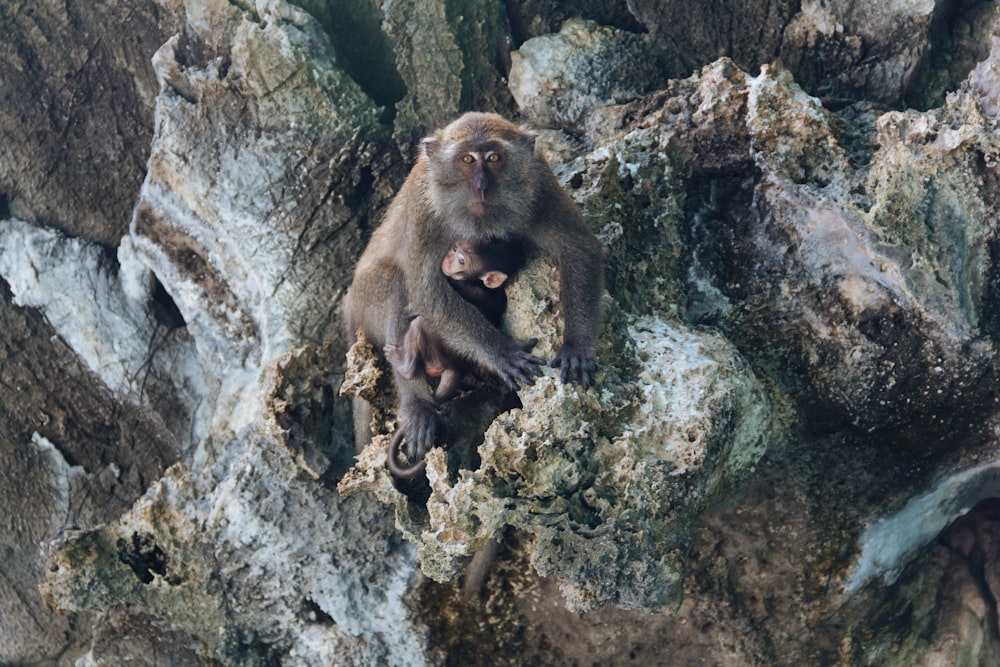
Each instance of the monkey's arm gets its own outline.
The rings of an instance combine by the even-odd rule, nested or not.
[[[410,257],[411,263],[420,267],[417,275],[407,277],[408,284],[414,284],[415,288],[410,291],[410,310],[421,315],[428,330],[443,341],[446,347],[463,358],[481,365],[497,375],[513,389],[525,384],[533,384],[534,378],[540,374],[540,366],[546,362],[526,351],[524,342],[514,341],[492,324],[480,310],[464,299],[447,281],[440,269],[440,262],[436,258],[442,254],[435,249],[425,247],[422,252]],[[420,253],[430,261],[420,261]]]
[[[405,379],[413,379],[419,365],[424,363],[423,351],[426,347],[422,335],[420,318],[418,317],[412,320],[400,346],[388,342],[384,347],[384,352],[387,360]]]
[[[552,362],[552,366],[561,368],[561,381],[577,383],[586,388],[593,385],[596,367],[594,346],[600,308],[600,299],[603,289],[603,246],[589,228],[575,204],[561,188],[553,175],[549,175],[547,189],[554,194],[543,203],[545,207],[533,236],[533,242],[539,250],[553,260],[560,274],[560,299],[564,322],[564,337],[562,346]]]

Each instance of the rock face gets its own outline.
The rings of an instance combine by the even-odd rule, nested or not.
[[[33,0],[0,10],[2,76],[0,174],[0,654],[1,664],[315,665],[320,664],[991,664],[999,654],[996,576],[1000,246],[1000,12],[994,2],[754,3],[737,0],[696,7],[667,0],[504,3],[160,0],[86,8]],[[429,452],[426,479],[395,482],[383,468],[394,404],[380,354],[360,344],[348,353],[339,312],[355,259],[411,164],[414,139],[469,107],[498,110],[534,126],[551,164],[606,247],[607,281],[596,388],[564,387],[552,372],[513,396],[481,376],[442,409],[450,444]],[[557,272],[540,258],[509,287],[505,329],[551,358],[561,339]],[[361,452],[353,445],[348,393],[373,403],[375,436]]]

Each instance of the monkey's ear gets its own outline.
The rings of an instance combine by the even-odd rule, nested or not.
[[[427,157],[431,157],[436,153],[439,148],[439,143],[437,137],[433,135],[421,139],[420,146],[421,153]]]
[[[488,288],[493,289],[499,287],[507,280],[508,276],[507,274],[500,271],[487,271],[481,277],[483,284]]]
[[[523,125],[519,127],[520,133],[520,139],[529,150],[534,150],[536,140],[538,136],[537,132],[526,126]]]

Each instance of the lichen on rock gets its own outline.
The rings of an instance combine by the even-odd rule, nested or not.
[[[690,544],[691,525],[702,512],[738,497],[767,447],[781,437],[780,411],[772,409],[768,393],[738,352],[721,337],[649,316],[630,323],[608,302],[609,325],[602,330],[598,387],[586,391],[562,384],[551,372],[517,393],[521,406],[499,414],[488,428],[478,449],[478,466],[458,469],[448,460],[453,448],[434,448],[427,456],[428,497],[416,499],[395,489],[382,465],[388,436],[375,440],[340,485],[342,493],[370,489],[384,502],[396,505],[397,526],[415,543],[422,571],[437,581],[456,578],[466,560],[511,526],[532,538],[531,564],[541,576],[556,575],[569,608],[582,611],[612,604],[631,609],[675,609],[681,598],[685,557]],[[533,263],[511,287],[507,326],[515,338],[539,337],[538,353],[551,355],[559,338],[559,317],[550,296],[558,293],[556,275],[545,263]]]
[[[25,0],[0,8],[0,136],[0,569],[0,663],[82,665],[161,659],[172,664],[658,664],[877,665],[997,663],[997,433],[1000,260],[1000,10],[994,0],[813,1],[539,0],[467,3],[445,0],[144,0],[91,3]],[[384,470],[395,402],[379,351],[360,345],[347,358],[339,305],[363,243],[412,164],[414,138],[470,108],[498,111],[537,130],[538,145],[608,251],[598,383],[587,391],[560,383],[553,370],[517,394],[476,373],[441,413],[448,445],[428,452],[427,479],[399,482]],[[543,261],[530,264],[509,289],[508,331],[551,359],[562,338],[557,270]],[[350,444],[351,418],[337,387],[374,403],[373,440],[359,453]],[[497,552],[478,591],[453,584],[472,554]]]
[[[510,89],[521,111],[540,127],[574,128],[583,125],[588,115],[596,108],[633,99],[645,92],[652,86],[660,71],[655,54],[643,37],[626,31],[608,28],[589,21],[569,20],[557,34],[540,36],[527,41],[511,55]]]

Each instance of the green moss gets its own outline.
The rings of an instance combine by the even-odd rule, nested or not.
[[[674,171],[661,165],[643,164],[634,173],[622,176],[618,158],[613,155],[601,174],[599,192],[588,201],[588,217],[604,238],[608,248],[606,271],[608,291],[628,314],[644,314],[676,310],[678,304],[683,302],[683,286],[679,273],[682,245],[673,213],[681,208],[653,209],[652,201],[665,202],[668,207],[682,200],[683,194],[678,184],[671,183],[668,176]]]
[[[390,126],[396,114],[396,104],[406,95],[406,87],[397,69],[392,46],[381,28],[382,19],[378,3],[368,0],[290,0],[295,4],[311,14],[330,37],[340,66],[362,89],[375,103],[383,107],[382,122]]]

